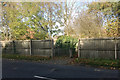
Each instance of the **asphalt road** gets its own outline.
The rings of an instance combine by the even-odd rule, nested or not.
[[[117,70],[102,69],[90,67],[79,66],[65,65],[45,64],[37,62],[23,61],[17,60],[13,60],[3,59],[2,64],[2,77],[5,78],[41,78],[48,79],[65,78],[118,78],[119,76],[119,71]]]

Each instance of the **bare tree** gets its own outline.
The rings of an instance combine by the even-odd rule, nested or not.
[[[64,19],[65,31],[66,35],[70,35],[71,33],[72,30],[73,32],[72,28],[73,30],[73,25],[72,27],[74,20],[74,19],[76,15],[77,11],[78,13],[80,9],[82,4],[79,3],[81,2],[74,0],[68,0],[70,1],[66,0],[65,4],[65,8]],[[78,4],[79,4],[79,5],[78,6]]]
[[[77,26],[75,24],[77,20],[75,20],[79,18],[77,17],[79,17],[81,13],[80,13],[82,9],[83,11],[83,9],[86,5],[86,3],[84,2],[73,0],[68,0],[70,1],[66,0],[66,1],[65,5],[66,3],[65,7],[65,11],[64,15],[65,13],[64,17],[65,31],[66,36],[67,35],[74,36],[78,36],[78,32],[77,34],[75,28],[76,30],[75,26]]]

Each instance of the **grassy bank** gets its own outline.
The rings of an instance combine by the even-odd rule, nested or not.
[[[101,67],[102,69],[102,67],[106,68],[115,69],[120,69],[120,60],[116,60],[104,59],[92,59],[78,58],[74,58],[76,59],[72,59],[74,60],[70,62],[71,64],[84,65],[88,65],[92,66]]]
[[[12,59],[23,60],[27,60],[36,61],[45,60],[49,60],[51,58],[49,57],[34,56],[24,55],[14,54],[2,54],[2,58]]]

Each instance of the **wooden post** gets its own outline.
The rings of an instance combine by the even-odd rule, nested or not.
[[[51,57],[55,56],[54,55],[54,42],[52,38],[51,40]]]
[[[57,56],[61,56],[59,54],[59,47],[57,47]]]
[[[80,57],[80,40],[79,38],[78,47],[78,57]]]
[[[72,58],[72,49],[69,45],[69,48],[70,58]],[[72,43],[70,43],[68,44],[73,44],[73,40],[72,39]]]
[[[32,40],[30,40],[30,57],[32,54]]]
[[[15,42],[13,39],[13,47],[14,53],[13,54],[17,53],[16,52],[16,49]]]
[[[72,50],[73,49],[69,48],[70,58],[72,58]]]

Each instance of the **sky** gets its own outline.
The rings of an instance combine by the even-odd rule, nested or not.
[[[64,2],[69,1],[70,2],[72,0],[0,0],[0,1],[5,2]],[[109,1],[110,2],[116,2],[120,1],[120,0],[75,0],[75,1],[88,2],[94,1],[103,2]]]

